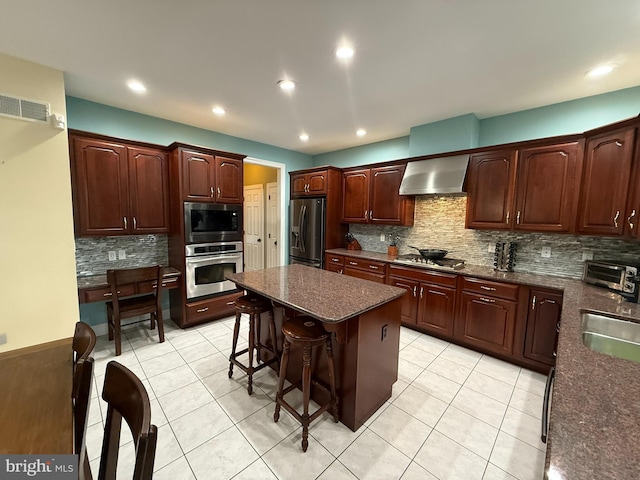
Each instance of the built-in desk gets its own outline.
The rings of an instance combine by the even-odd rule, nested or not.
[[[100,275],[82,276],[77,277],[79,303],[88,303],[106,301],[110,299],[112,294],[108,284],[106,274],[100,274]],[[120,290],[123,296],[128,296],[138,294],[151,293],[156,287],[156,282],[151,281],[123,286]],[[172,267],[164,267],[164,273],[162,285],[163,289],[173,289],[179,286],[180,271]]]
[[[273,301],[278,333],[278,345],[281,350],[282,342],[281,328],[283,317],[283,307],[315,318],[323,322],[325,329],[336,334],[334,353],[336,364],[336,381],[341,422],[355,431],[379,408],[391,397],[393,383],[397,380],[398,365],[401,298],[405,293],[403,289],[296,264],[287,266],[227,275],[227,279],[233,281],[240,288],[257,293]],[[293,383],[300,381],[302,353],[292,344],[287,379]],[[328,381],[322,349],[317,349],[312,363],[321,379]],[[312,397],[321,404],[326,402],[326,392],[317,389],[312,391]],[[268,342],[267,322],[261,322],[264,330],[259,333]]]
[[[73,454],[73,426],[72,391],[73,368],[72,353],[72,339],[66,339],[11,351],[0,354],[0,454]]]

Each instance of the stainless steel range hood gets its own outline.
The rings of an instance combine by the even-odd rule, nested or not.
[[[400,195],[448,194],[458,193],[462,193],[469,157],[469,155],[457,155],[459,156],[444,157],[408,162],[399,190]]]

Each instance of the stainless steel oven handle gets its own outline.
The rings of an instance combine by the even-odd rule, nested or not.
[[[548,425],[549,421],[548,416],[548,410],[553,381],[555,374],[555,367],[551,367],[547,378],[543,403],[542,418],[542,425],[541,440],[543,443],[547,443]]]
[[[187,257],[186,260],[187,263],[205,263],[205,262],[209,263],[213,260],[237,260],[241,258],[241,255],[210,255],[212,256],[200,257]]]

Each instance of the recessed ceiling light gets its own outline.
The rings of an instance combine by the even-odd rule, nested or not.
[[[217,107],[212,108],[212,111],[215,115],[220,116],[224,115],[226,112],[226,111],[223,107],[219,106],[215,106]]]
[[[367,133],[367,131],[363,129],[358,129],[356,132],[356,134],[357,136],[362,137],[366,135]]]
[[[140,82],[136,80],[130,80],[127,82],[127,86],[132,90],[138,93],[142,93],[146,92],[146,87]]]
[[[306,141],[305,142],[309,140],[309,135],[305,133],[303,133],[299,135],[299,139],[302,141]]]
[[[352,58],[354,54],[354,49],[351,47],[347,46],[343,46],[336,49],[336,56],[341,59],[347,59]]]
[[[296,85],[296,83],[292,80],[281,80],[277,83],[281,90],[286,91],[291,91],[295,89]]]
[[[610,73],[615,69],[617,65],[611,64],[607,64],[605,65],[601,65],[593,68],[586,72],[586,76],[593,78],[602,76],[606,75]]]

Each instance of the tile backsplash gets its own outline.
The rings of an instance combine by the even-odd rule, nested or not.
[[[78,276],[104,274],[108,269],[127,268],[157,264],[168,265],[168,241],[166,235],[136,235],[130,236],[84,237],[75,239],[76,272]],[[108,255],[109,250],[116,252],[116,259],[120,250],[124,250],[127,258],[110,261]]]
[[[417,196],[414,227],[399,227],[352,224],[348,228],[365,250],[386,252],[389,241],[380,242],[380,235],[384,233],[387,240],[391,234],[400,236],[399,254],[418,253],[407,245],[425,248],[439,248],[449,250],[448,256],[465,260],[469,264],[493,267],[493,252],[488,252],[488,246],[497,242],[517,242],[516,271],[575,278],[581,278],[583,267],[583,250],[593,254],[594,259],[618,259],[640,262],[640,241],[603,237],[532,233],[489,231],[465,229],[466,195],[456,196]],[[551,258],[541,258],[541,250],[544,246],[551,249]]]

